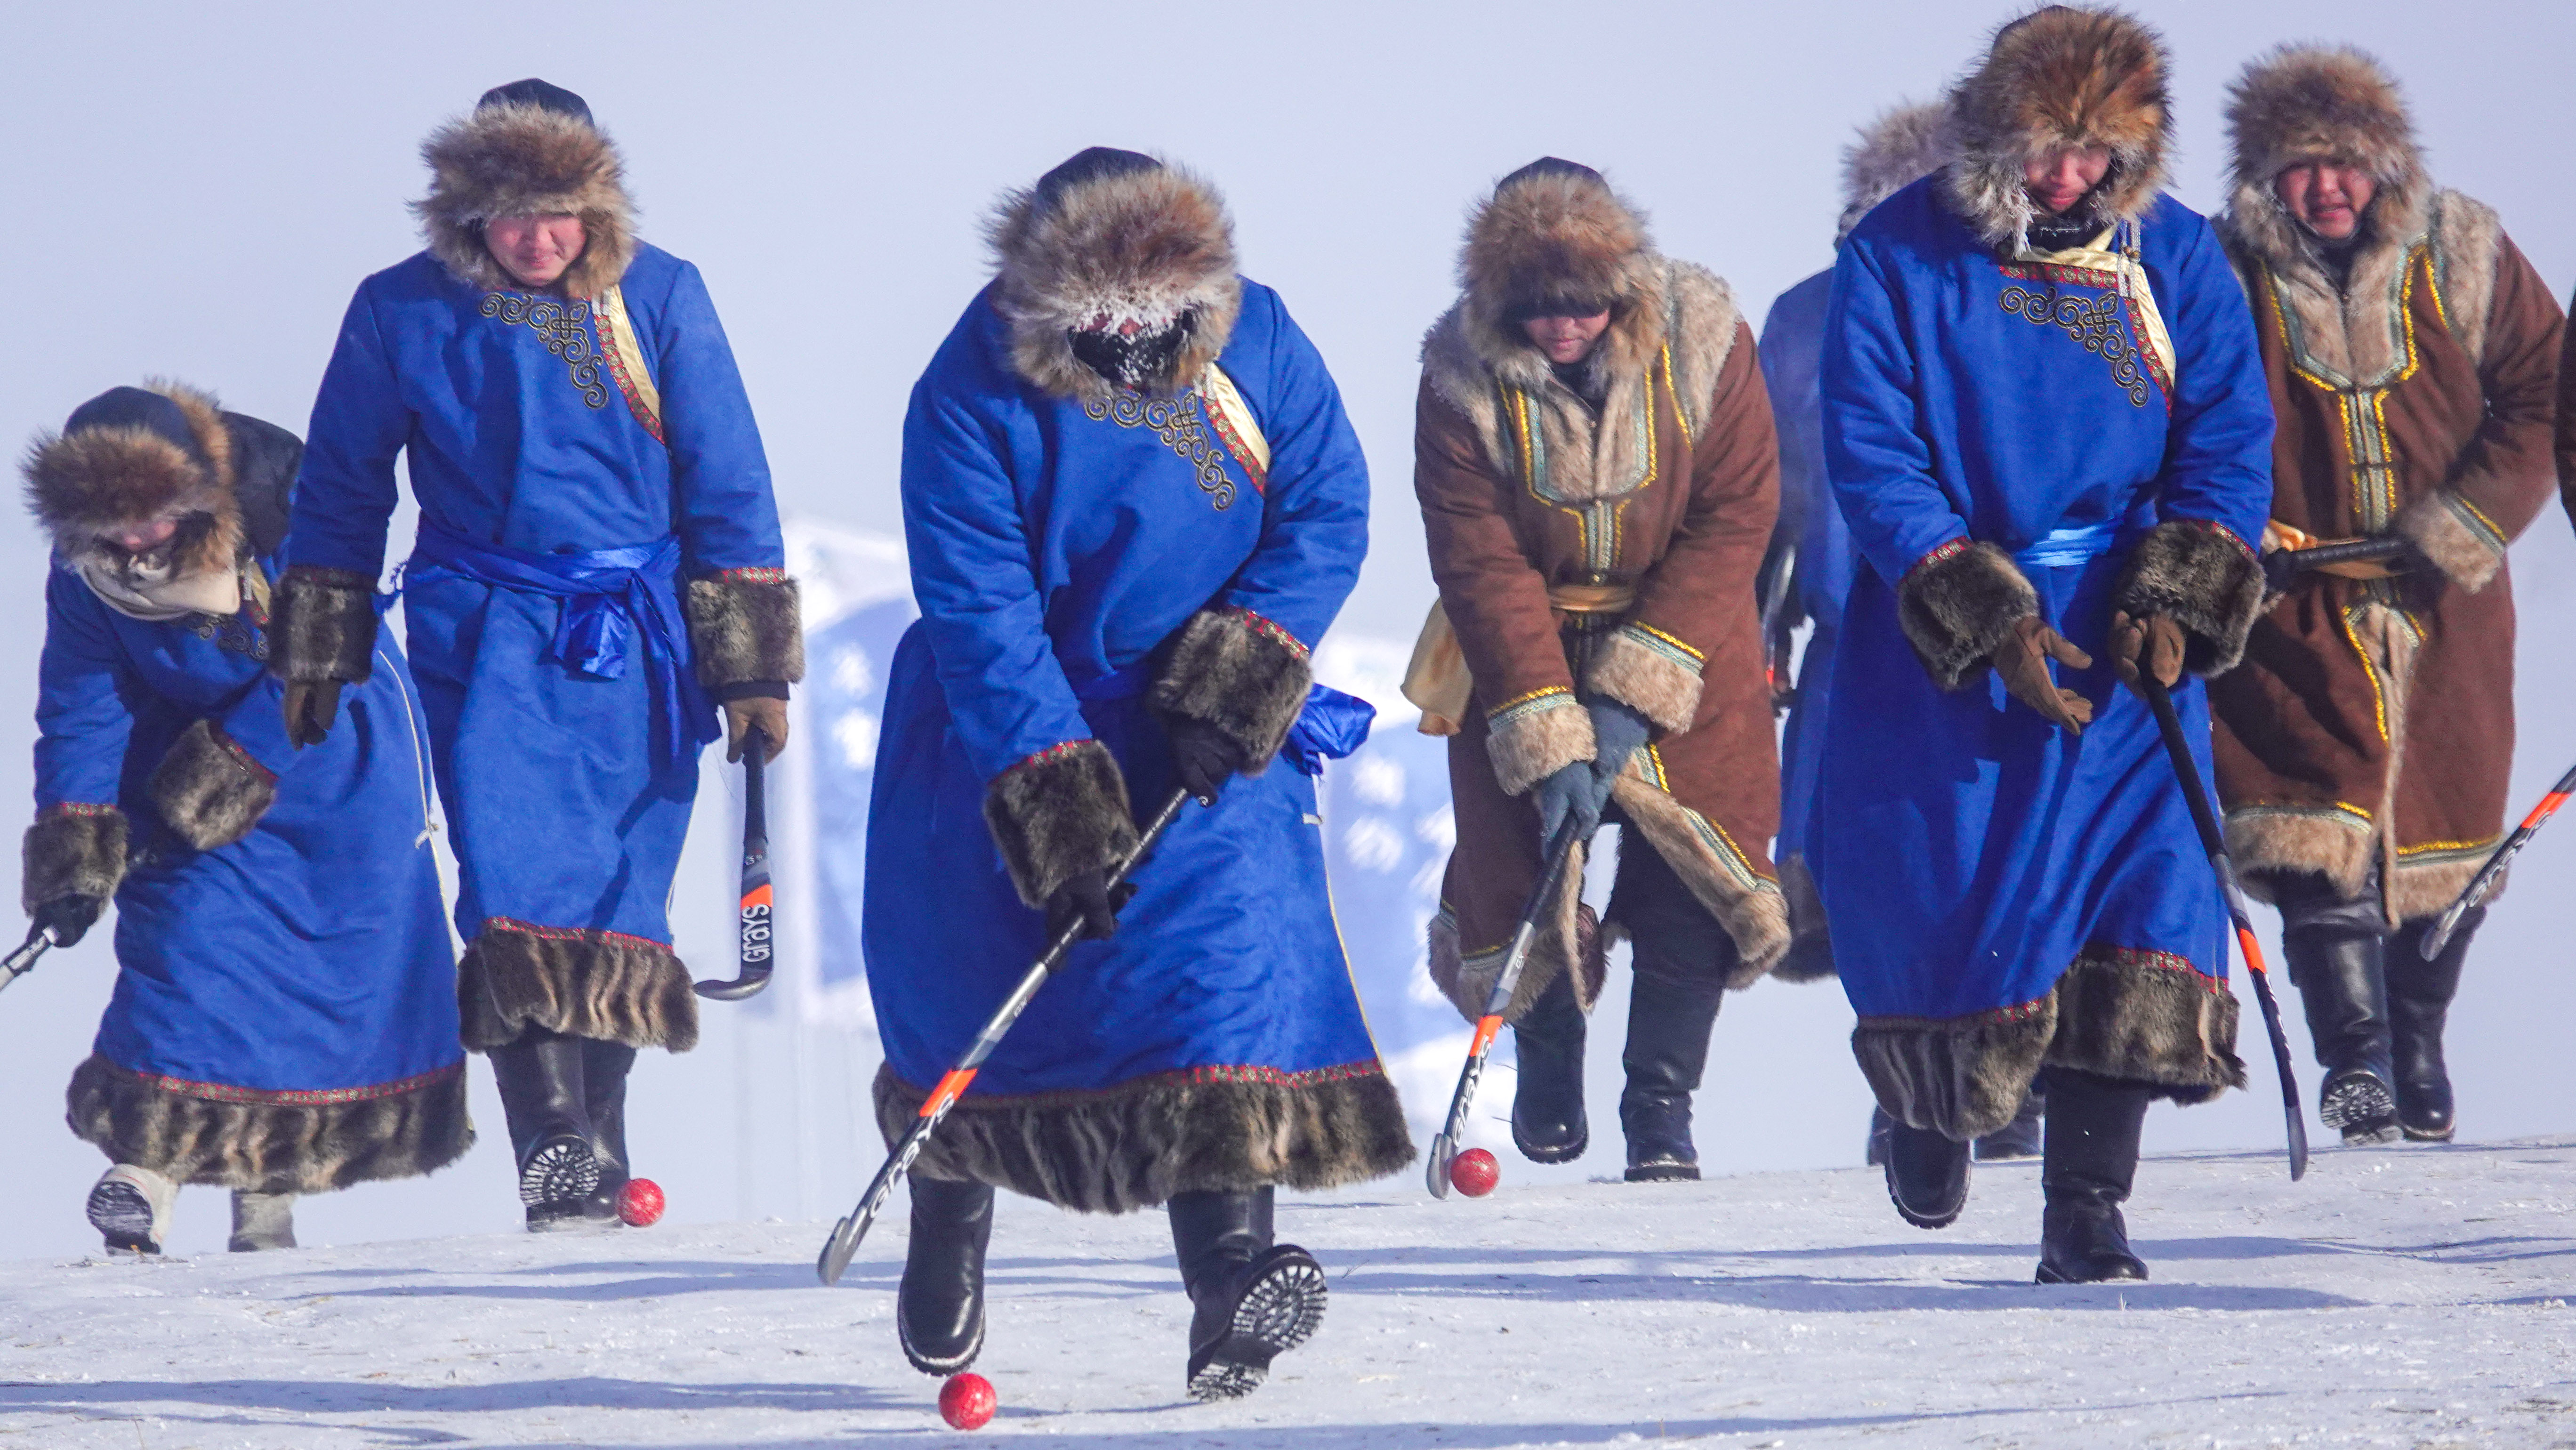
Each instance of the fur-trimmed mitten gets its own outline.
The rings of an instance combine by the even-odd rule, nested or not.
[[[272,673],[289,684],[362,683],[370,678],[377,630],[374,579],[352,571],[301,565],[290,567],[278,582],[270,631]]]
[[[156,768],[149,783],[150,796],[168,826],[194,849],[207,852],[235,842],[246,836],[276,799],[276,777],[210,721],[200,719],[183,731]]]
[[[1202,736],[1231,749],[1231,773],[1259,774],[1278,753],[1304,705],[1313,679],[1308,648],[1285,629],[1248,610],[1231,607],[1198,611],[1167,646],[1161,669],[1149,693],[1148,705],[1176,735]]]
[[[24,834],[22,846],[22,905],[30,917],[65,899],[102,903],[114,895],[127,867],[128,821],[117,807],[61,805],[44,812]],[[57,945],[71,945],[80,932],[56,931]]]
[[[983,814],[1021,900],[1031,907],[1044,908],[1074,877],[1109,871],[1137,845],[1138,833],[1121,771],[1107,747],[1095,739],[1067,742],[1015,764],[989,783]]]
[[[1928,671],[1943,690],[1959,690],[2013,637],[2018,621],[2038,615],[2037,592],[2008,555],[1993,544],[1960,540],[1936,550],[1909,570],[1897,586],[1899,623]]]
[[[2266,589],[2263,570],[2254,551],[2221,525],[2199,520],[2175,519],[2156,525],[2137,546],[2112,600],[2113,609],[2137,619],[2163,615],[2181,626],[2185,635],[2183,664],[2188,672],[2206,677],[2222,674],[2240,662],[2252,625],[2262,611]]]
[[[721,701],[744,687],[800,683],[805,671],[798,582],[778,569],[745,568],[725,571],[689,581],[685,609],[699,681]]]

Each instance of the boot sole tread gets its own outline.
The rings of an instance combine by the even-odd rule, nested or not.
[[[539,1146],[519,1174],[519,1196],[523,1205],[532,1209],[545,1205],[572,1203],[577,1205],[596,1191],[603,1170],[585,1142],[568,1137]],[[577,1224],[583,1216],[581,1207],[576,1206],[571,1216]]]
[[[94,1186],[85,1206],[88,1220],[102,1235],[108,1250],[160,1254],[162,1248],[153,1236],[154,1214],[149,1200],[129,1183],[111,1182]]]
[[[2382,1125],[2394,1129],[2397,1109],[2393,1093],[2387,1086],[2369,1077],[2355,1076],[2338,1083],[2321,1098],[2318,1119],[2326,1126],[2346,1131],[2346,1142],[2353,1142],[2352,1130],[2358,1128],[2375,1135]],[[2373,1138],[2368,1141],[2390,1141]]]
[[[1225,1337],[1208,1351],[1208,1361],[1192,1371],[1187,1388],[1193,1399],[1210,1402],[1246,1396],[1264,1381],[1271,1359],[1303,1344],[1320,1327],[1330,1290],[1320,1266],[1301,1252],[1277,1259],[1243,1287]]]

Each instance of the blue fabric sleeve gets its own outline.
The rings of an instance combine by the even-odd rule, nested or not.
[[[388,524],[398,499],[393,465],[414,431],[415,417],[404,401],[370,301],[374,280],[361,284],[348,309],[312,413],[291,513],[289,535],[281,554],[290,564],[342,569],[377,578],[382,573]]]
[[[140,688],[98,604],[86,585],[57,565],[47,570],[47,629],[39,664],[38,739],[35,748],[35,800],[40,811],[62,804],[117,805],[125,757],[134,724],[129,692]]]
[[[2177,356],[2173,415],[2158,503],[2159,519],[2190,519],[2219,523],[2251,548],[2259,544],[2273,497],[2272,458],[2275,424],[2269,388],[2246,295],[2207,221],[2170,203],[2160,221],[2188,229],[2171,276],[2149,276]]]
[[[1918,383],[1914,358],[1887,281],[1865,237],[1846,242],[1835,266],[1820,372],[1827,474],[1859,551],[1888,582],[1895,583],[1931,551],[1968,534],[1967,524],[1933,476],[1931,450],[1918,426]]]
[[[1245,310],[1264,309],[1270,323],[1267,396],[1258,415],[1271,450],[1261,541],[1222,596],[1222,603],[1249,610],[1281,626],[1310,648],[1323,636],[1356,582],[1366,548],[1369,486],[1365,457],[1322,358],[1270,288],[1246,284]]]
[[[751,405],[725,332],[697,267],[684,262],[678,266],[669,292],[656,311],[655,344],[665,437],[670,451],[676,519],[689,570],[694,573],[784,566],[783,544],[769,467]]]
[[[259,672],[215,720],[226,736],[276,777],[283,778],[299,755],[287,736],[283,703],[284,683],[266,671]],[[348,686],[343,690],[340,726],[345,724],[347,703],[362,687]]]

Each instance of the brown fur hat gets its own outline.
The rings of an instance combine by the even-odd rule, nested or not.
[[[2227,112],[2232,152],[2231,222],[2235,230],[2259,249],[2279,258],[2297,254],[2305,235],[2280,204],[2272,184],[2282,170],[2305,160],[2337,160],[2370,172],[2378,187],[2366,217],[2374,234],[2400,241],[2421,231],[2432,190],[2403,96],[2396,81],[2372,55],[2347,46],[2285,45],[2253,60],[2231,85]]]
[[[148,389],[118,388],[77,409],[64,432],[38,436],[21,465],[29,506],[65,559],[77,559],[98,549],[98,535],[120,527],[169,520],[183,522],[177,562],[184,571],[231,567],[244,543],[243,517],[236,489],[232,433],[213,397],[180,384],[155,380]]]
[[[2110,170],[2085,203],[2103,225],[2138,219],[2151,205],[2166,179],[2165,161],[2172,137],[2168,54],[2160,37],[2141,21],[2108,7],[2048,5],[2008,23],[1997,32],[1985,61],[1952,88],[1949,105],[1961,155],[1944,171],[1947,198],[1991,249],[2017,253],[2035,216],[2022,173],[2027,160],[2058,148],[2099,145],[2111,151]]]
[[[558,287],[567,297],[594,297],[622,278],[636,251],[632,204],[624,188],[621,158],[615,144],[585,116],[523,102],[488,103],[437,128],[423,144],[422,155],[433,175],[429,195],[411,205],[422,224],[429,251],[461,282],[486,290],[524,290],[501,267],[484,244],[483,226],[490,218],[539,214],[577,214],[588,236],[584,252],[565,273]]]
[[[1858,130],[1858,139],[1842,152],[1842,191],[1844,206],[1837,224],[1837,244],[1872,210],[1891,195],[1943,166],[1958,153],[1947,104],[1908,102],[1887,109]]]
[[[1641,364],[1663,337],[1664,260],[1653,246],[1642,211],[1588,167],[1544,157],[1505,178],[1472,214],[1457,266],[1463,294],[1458,312],[1466,340],[1479,358],[1515,383],[1534,386],[1548,375],[1545,357],[1530,343],[1515,320],[1544,308],[1605,308],[1612,313],[1612,328],[1589,362],[1615,374]]]
[[[986,228],[996,265],[995,304],[1010,327],[1013,366],[1025,379],[1050,394],[1106,401],[1115,389],[1073,353],[1071,335],[1103,317],[1152,321],[1188,317],[1189,334],[1164,380],[1149,390],[1169,396],[1195,384],[1227,344],[1242,303],[1230,215],[1214,185],[1189,171],[1145,157],[1093,148],[1058,168],[1037,186],[1006,192]],[[1084,166],[1095,155],[1127,159],[1124,165]]]

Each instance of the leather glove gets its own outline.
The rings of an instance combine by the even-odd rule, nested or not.
[[[97,921],[104,907],[104,899],[94,896],[70,895],[54,899],[38,907],[34,915],[35,923],[49,935],[58,948],[74,946]]]
[[[1108,886],[1108,871],[1100,868],[1078,873],[1064,882],[1049,898],[1046,907],[1048,937],[1058,936],[1067,926],[1080,922],[1082,940],[1104,940],[1113,935],[1116,926],[1115,914],[1134,895],[1137,888],[1131,883],[1121,883],[1113,893]]]
[[[1592,766],[1596,784],[1594,811],[1596,819],[1610,797],[1612,783],[1638,749],[1646,744],[1653,726],[1642,714],[1624,703],[1607,697],[1597,697],[1586,701],[1596,737],[1596,754]]]
[[[2139,685],[2141,664],[2169,689],[2180,681],[2185,656],[2186,636],[2181,626],[2167,615],[2149,615],[2142,618],[2115,611],[2111,619],[2110,642],[2115,670],[2119,678],[2134,689]]]
[[[290,682],[284,686],[283,709],[287,733],[291,744],[298,749],[323,742],[337,719],[342,682],[337,681]]]
[[[1247,765],[1242,748],[1230,735],[1209,724],[1189,717],[1174,717],[1166,721],[1176,779],[1183,789],[1204,806],[1213,806],[1220,788]]]
[[[766,738],[767,748],[763,763],[774,761],[783,750],[789,731],[787,701],[763,696],[751,696],[722,702],[727,734],[727,762],[734,763],[742,760],[749,731],[757,728]]]
[[[1571,817],[1580,836],[1589,837],[1598,827],[1603,797],[1590,760],[1571,763],[1537,782],[1530,794],[1538,813],[1543,845],[1555,841],[1560,826]]]
[[[2058,685],[2049,667],[2050,660],[2077,669],[2090,668],[2093,658],[2063,638],[2035,614],[2016,620],[2008,637],[1990,659],[2010,695],[2073,735],[2092,719],[2091,701]]]

